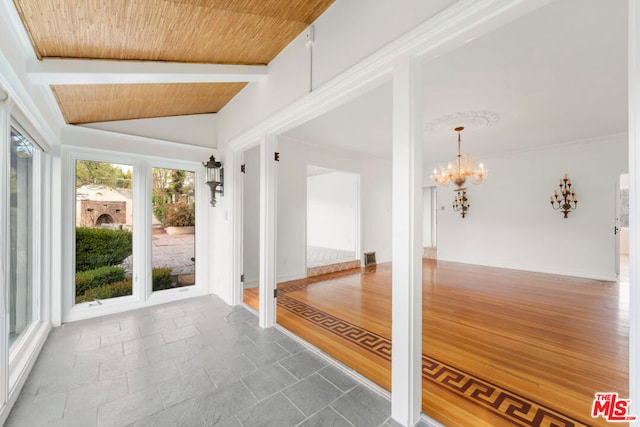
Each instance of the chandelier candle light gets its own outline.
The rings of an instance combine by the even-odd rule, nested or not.
[[[454,211],[461,212],[462,218],[465,217],[469,206],[466,188],[462,186],[468,179],[474,184],[479,184],[483,182],[489,171],[484,169],[482,162],[478,167],[468,153],[463,157],[461,154],[461,132],[465,128],[461,126],[454,129],[458,134],[458,147],[456,161],[456,167],[449,163],[447,169],[440,166],[440,171],[434,169],[431,179],[439,186],[447,186],[451,181],[458,187],[456,190],[456,196],[452,205]]]
[[[550,203],[554,210],[559,210],[564,214],[564,218],[568,218],[569,213],[577,208],[577,197],[575,193],[575,188],[572,188],[571,179],[568,178],[566,172],[563,178],[559,180],[560,195],[557,190],[554,190],[554,195],[550,196]]]
[[[481,184],[488,174],[489,171],[484,169],[483,163],[477,166],[468,153],[463,158],[461,154],[461,132],[465,127],[457,127],[454,129],[458,134],[458,148],[456,162],[456,168],[454,169],[450,161],[446,170],[440,165],[440,173],[435,169],[431,177],[437,185],[445,186],[452,182],[461,187],[465,182],[468,177],[474,184]]]

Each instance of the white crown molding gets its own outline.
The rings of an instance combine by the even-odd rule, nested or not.
[[[558,142],[532,147],[514,150],[508,150],[497,153],[482,156],[483,159],[491,159],[509,157],[516,155],[534,152],[548,151],[555,150],[560,150],[574,146],[595,145],[606,143],[617,142],[622,143],[628,141],[628,133],[617,133],[613,134],[561,142]]]

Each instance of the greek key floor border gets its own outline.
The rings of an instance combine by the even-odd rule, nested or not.
[[[422,359],[422,378],[470,401],[519,426],[531,426],[582,427],[587,425],[557,411],[508,390],[423,354]],[[299,284],[284,289],[279,287],[278,307],[287,311],[362,348],[384,360],[391,361],[391,340],[359,326],[338,318],[299,301],[287,294],[305,288],[309,284]]]

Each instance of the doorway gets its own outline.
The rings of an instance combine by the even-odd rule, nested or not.
[[[423,233],[423,258],[430,259],[437,259],[437,189],[435,186],[423,187],[423,223],[422,227]]]
[[[349,173],[312,165],[307,165],[306,254],[307,277],[315,276],[321,274],[360,267],[360,233],[359,174]]]
[[[614,229],[615,237],[615,256],[616,274],[619,281],[628,282],[629,278],[629,174],[621,174],[616,182],[615,191],[616,198],[615,205],[615,224]]]
[[[243,262],[242,276],[243,292],[243,303],[259,312],[259,278],[260,256],[259,246],[260,242],[260,146],[256,146],[245,151],[242,168],[243,174],[242,210],[243,214],[242,226],[243,254],[242,258]]]

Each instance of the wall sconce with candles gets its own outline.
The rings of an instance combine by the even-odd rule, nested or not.
[[[221,163],[216,161],[213,155],[208,159],[210,160],[202,165],[206,168],[206,184],[209,185],[211,191],[210,202],[211,206],[214,207],[216,206],[216,194],[224,195],[224,169]]]
[[[563,179],[562,177],[559,182],[560,193],[559,195],[557,190],[554,190],[554,195],[550,196],[550,202],[554,210],[559,210],[564,214],[564,218],[568,218],[569,213],[577,208],[577,197],[575,193],[575,188],[572,188],[571,180],[568,178],[566,172]]]
[[[456,195],[452,204],[452,207],[455,212],[460,212],[463,219],[465,217],[468,209],[469,209],[470,205],[468,201],[467,193],[466,192],[466,188],[462,187],[461,188],[455,189]]]

